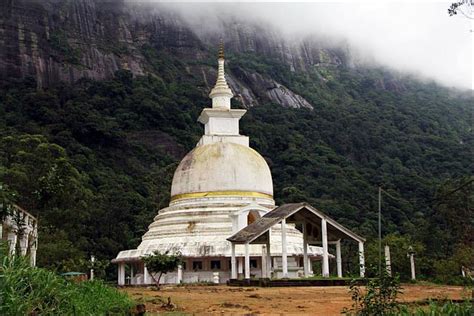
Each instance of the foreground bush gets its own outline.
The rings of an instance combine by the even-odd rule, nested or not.
[[[24,258],[3,256],[0,268],[0,315],[95,315],[127,315],[134,302],[127,295],[107,286],[100,281],[95,281],[76,283],[66,280],[52,272],[44,269],[30,267]]]
[[[405,316],[468,316],[472,316],[474,313],[474,309],[472,303],[467,299],[462,303],[456,303],[449,301],[442,303],[434,302],[430,302],[429,306],[425,308],[419,307],[414,310],[406,306],[402,305],[401,306],[399,315]]]
[[[362,316],[372,316],[374,315],[381,316],[469,316],[474,315],[473,301],[467,297],[462,303],[457,303],[450,301],[439,302],[435,301],[430,301],[428,306],[424,304],[416,306],[404,304],[397,301],[398,294],[402,293],[400,283],[398,277],[393,277],[387,274],[384,268],[382,275],[377,278],[369,279],[367,284],[364,290],[355,279],[351,282],[350,289],[351,296],[353,303],[350,309],[344,308],[342,313],[347,315]]]

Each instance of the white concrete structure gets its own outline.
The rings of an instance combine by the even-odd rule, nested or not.
[[[288,268],[286,248],[287,244],[285,231],[288,226],[293,224],[295,228],[303,234],[303,258],[302,256],[303,274],[299,276],[310,276],[311,266],[307,259],[307,250],[310,245],[322,244],[323,248],[322,261],[322,277],[329,277],[329,256],[328,250],[329,245],[335,245],[336,249],[337,271],[338,277],[342,277],[341,239],[346,239],[353,240],[363,245],[365,239],[359,236],[343,226],[317,209],[304,202],[300,203],[285,204],[274,209],[228,238],[226,239],[231,242],[233,248],[237,245],[244,245],[246,248],[260,244],[269,249],[273,240],[270,233],[272,232],[277,224],[281,224],[282,234],[281,232],[282,239],[281,243],[282,249],[281,258],[275,258],[281,262],[282,270],[282,274],[275,277],[288,278]],[[360,268],[361,276],[364,272],[365,268],[363,258],[362,257]],[[245,265],[247,268],[249,258],[245,255]],[[231,263],[235,260],[235,255],[232,251]],[[232,266],[232,270],[231,275],[235,275],[235,266]],[[263,252],[261,258],[265,258],[266,254]],[[249,279],[247,272],[244,279]]]
[[[416,280],[415,264],[414,257],[415,252],[413,250],[412,246],[409,246],[409,250],[407,255],[410,259],[411,277],[412,280]]]
[[[342,277],[342,263],[341,246],[341,241],[340,239],[336,241],[336,255],[337,271],[337,275],[338,277]]]
[[[384,249],[385,257],[385,263],[386,271],[389,276],[392,276],[391,265],[390,248],[388,245],[385,245]]]
[[[10,212],[2,222],[0,222],[0,239],[7,241],[10,253],[15,255],[19,251],[22,256],[28,255],[30,258],[30,263],[32,266],[36,266],[36,253],[38,241],[37,224],[37,219],[25,210],[16,205],[12,205]]]
[[[218,64],[219,65],[217,82],[210,94],[212,101],[212,108],[203,109],[198,121],[204,125],[204,134],[194,149],[185,156],[175,171],[171,188],[171,201],[168,207],[160,210],[136,249],[121,251],[113,261],[119,265],[118,284],[125,285],[126,264],[135,272],[130,278],[130,284],[149,284],[153,282],[140,258],[155,251],[180,253],[185,258],[182,267],[177,271],[164,275],[161,279],[161,283],[172,283],[206,281],[224,283],[231,278],[272,277],[294,277],[311,275],[311,260],[321,259],[323,252],[322,248],[304,243],[302,233],[295,228],[295,224],[281,224],[271,228],[268,242],[264,245],[257,244],[233,245],[226,239],[277,207],[273,199],[273,185],[271,172],[264,158],[249,146],[249,138],[239,134],[239,121],[246,111],[241,109],[232,109],[230,105],[233,95],[225,80],[223,51],[221,46]],[[325,273],[329,274],[328,251],[326,246],[325,251]]]
[[[322,276],[329,277],[329,255],[328,244],[336,242],[337,264],[337,274],[342,277],[342,264],[340,244],[341,235],[357,239],[362,250],[360,257],[362,277],[364,273],[363,239],[354,234],[314,208],[303,206],[317,222],[287,222],[285,217],[265,229],[265,240],[254,240],[244,243],[231,243],[227,238],[240,232],[252,223],[261,221],[276,208],[273,198],[273,184],[271,172],[264,158],[249,146],[249,138],[239,134],[239,120],[247,110],[230,108],[232,93],[226,82],[224,71],[224,54],[221,46],[217,81],[209,96],[212,100],[212,108],[203,109],[198,121],[204,125],[204,133],[194,149],[185,156],[175,171],[171,187],[171,201],[168,207],[160,210],[136,249],[121,251],[113,261],[118,264],[118,285],[124,285],[128,281],[134,285],[153,283],[153,279],[141,260],[142,257],[155,251],[180,253],[184,258],[184,263],[174,272],[168,273],[161,278],[161,283],[202,282],[224,283],[230,279],[260,277],[292,278],[312,275],[312,260],[323,260]]]
[[[364,248],[364,244],[363,242],[359,242],[358,244],[359,250],[359,259],[360,273],[360,277],[365,277],[365,261]]]

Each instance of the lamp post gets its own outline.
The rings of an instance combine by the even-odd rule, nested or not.
[[[381,221],[382,217],[382,192],[386,194],[389,197],[395,200],[399,199],[395,197],[388,193],[387,191],[383,190],[381,184],[378,188],[378,237],[379,263],[378,261],[379,269],[379,277],[383,276],[382,275],[382,225]],[[388,249],[388,263],[387,260],[387,249],[385,250],[386,260],[386,264],[390,265],[390,254]],[[389,275],[390,274],[391,276],[391,267],[389,268],[387,266],[387,271],[388,273],[388,269],[390,269]]]
[[[379,252],[379,276],[380,278],[382,274],[381,272],[382,252],[382,242],[381,223],[381,213],[382,193],[382,189],[380,185],[378,188],[378,226]]]

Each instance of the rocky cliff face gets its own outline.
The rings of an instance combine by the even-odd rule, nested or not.
[[[120,8],[111,4],[97,2],[92,0],[70,1],[43,1],[1,0],[0,41],[4,49],[0,53],[0,71],[2,79],[17,78],[28,76],[34,76],[39,86],[47,86],[60,81],[73,82],[83,77],[99,79],[111,76],[116,70],[124,68],[129,69],[136,74],[142,74],[140,55],[136,53],[130,31],[125,21],[126,17],[119,12]]]
[[[111,77],[117,70],[126,69],[137,75],[156,72],[143,52],[144,45],[151,45],[154,49],[165,52],[192,62],[187,67],[188,71],[200,76],[208,90],[214,83],[215,71],[209,62],[219,37],[224,37],[227,51],[234,54],[250,53],[280,60],[290,67],[291,71],[305,72],[314,67],[337,66],[345,63],[345,54],[339,50],[324,48],[313,41],[289,43],[267,28],[240,23],[236,20],[221,21],[224,34],[198,32],[178,15],[164,9],[151,12],[142,6],[130,6],[121,1],[107,2],[92,0],[76,0],[72,1],[56,0],[30,1],[24,0],[0,0],[0,80],[33,76],[39,87],[49,86],[61,81],[74,82],[84,77],[98,79]],[[239,100],[247,108],[264,100],[268,100],[286,107],[301,107],[312,108],[311,104],[302,97],[275,79],[251,69],[233,68],[228,74],[230,83]]]

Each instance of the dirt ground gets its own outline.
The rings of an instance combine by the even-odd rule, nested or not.
[[[222,285],[216,286],[190,286],[166,286],[157,291],[150,288],[124,288],[125,291],[140,301],[145,303],[147,312],[153,314],[184,315],[188,314],[201,315],[216,314],[237,315],[250,314],[273,315],[301,314],[320,315],[340,315],[341,310],[345,307],[351,307],[350,295],[347,287],[324,287],[250,288],[231,287]],[[400,301],[411,302],[432,298],[445,299],[462,299],[465,294],[462,287],[450,286],[422,285],[404,285]],[[167,308],[163,306],[167,303],[169,296],[172,306]]]

